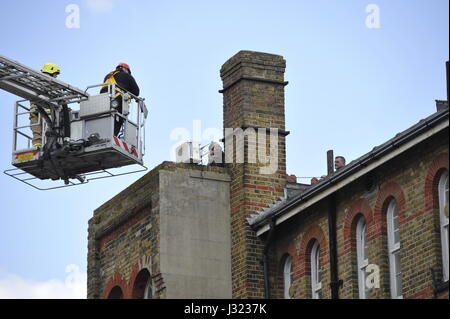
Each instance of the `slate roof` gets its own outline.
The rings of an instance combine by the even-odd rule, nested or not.
[[[294,196],[284,198],[280,198],[275,201],[268,207],[256,214],[251,215],[247,220],[252,229],[256,229],[268,224],[271,218],[282,214],[289,209],[307,201],[313,196],[328,189],[339,181],[342,180],[368,165],[370,163],[388,154],[395,149],[419,135],[429,130],[449,118],[448,101],[444,107],[441,105],[440,110],[436,112],[407,129],[397,134],[392,138],[380,145],[375,147],[369,152],[354,160],[338,171],[315,184],[303,189]]]

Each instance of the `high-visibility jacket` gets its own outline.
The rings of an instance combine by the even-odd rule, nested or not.
[[[117,86],[116,88],[118,92],[114,96],[120,96],[123,92],[125,90],[135,95],[135,96],[139,96],[140,90],[134,78],[129,74],[125,72],[121,71],[115,71],[109,73],[105,78],[103,83],[115,84],[124,90],[120,90]],[[103,86],[100,93],[106,93],[108,89],[108,86]]]
[[[125,93],[121,88],[117,86],[118,85],[117,82],[114,76],[120,71],[115,71],[117,72],[112,72],[109,74],[108,74],[104,83],[107,83],[111,85],[114,84],[116,85],[116,93],[117,92],[114,96],[114,98],[118,97],[119,96],[123,93]],[[107,86],[103,86],[102,88],[107,88]]]
[[[39,112],[38,111],[37,106],[35,104],[31,104],[30,111],[30,117],[38,117]],[[45,110],[47,114],[50,114],[51,113],[51,109],[49,108],[44,108],[44,110]]]

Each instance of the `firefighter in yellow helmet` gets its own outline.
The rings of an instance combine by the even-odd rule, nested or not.
[[[60,74],[60,69],[56,64],[52,63],[45,63],[41,71],[42,73],[47,74],[55,78]]]
[[[42,119],[39,115],[37,108],[35,104],[31,104],[30,113],[30,124],[33,135],[32,142],[32,146],[36,148],[42,148],[42,123],[43,123]],[[55,78],[60,74],[60,68],[56,64],[52,63],[45,63],[41,71],[41,72]],[[50,114],[51,110],[46,108],[46,113]]]

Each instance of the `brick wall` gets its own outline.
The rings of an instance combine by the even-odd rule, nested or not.
[[[106,297],[110,289],[117,285],[121,287],[125,298],[130,298],[132,286],[130,280],[132,272],[144,255],[152,261],[150,274],[159,274],[158,255],[159,240],[158,219],[159,193],[158,188],[158,171],[165,165],[161,165],[94,211],[94,216],[89,222],[88,253],[88,298],[95,298]]]
[[[278,160],[278,165],[274,173],[268,174],[261,174],[260,168],[264,166],[258,157],[256,163],[251,163],[251,152],[257,153],[262,144],[247,142],[240,146],[236,146],[233,163],[227,164],[231,179],[230,194],[231,217],[232,255],[232,289],[234,298],[264,298],[263,273],[260,262],[263,245],[249,227],[246,218],[251,214],[261,210],[283,194],[283,190],[285,186],[285,142],[284,93],[284,79],[285,61],[281,56],[249,51],[240,51],[223,65],[221,69],[221,77],[223,81],[223,121],[226,139],[226,128],[254,128],[257,133],[259,128],[279,128],[277,156]],[[236,153],[239,149],[244,151],[245,163],[236,163]],[[268,135],[265,139],[267,154],[270,148],[270,140]],[[225,153],[231,150],[225,146]]]
[[[368,176],[362,177],[340,190],[336,195],[337,213],[338,270],[343,283],[340,293],[340,298],[359,298],[355,249],[356,245],[355,233],[357,217],[363,216],[366,220],[368,244],[369,263],[380,266],[380,289],[370,289],[370,298],[391,298],[387,246],[386,215],[386,204],[388,199],[395,198],[399,207],[401,250],[400,255],[402,272],[403,298],[433,298],[433,284],[430,268],[434,269],[438,275],[442,277],[442,266],[438,208],[435,196],[436,192],[435,181],[442,168],[448,168],[448,129],[425,141],[386,163],[372,172],[371,177],[375,183],[372,188],[367,187]],[[327,205],[325,199],[300,213],[293,219],[277,227],[274,241],[271,247],[271,286],[274,298],[283,298],[282,258],[287,253],[294,256],[294,277],[293,290],[295,298],[310,298],[310,280],[305,253],[305,243],[315,237],[319,237],[317,229],[321,229],[328,243]],[[323,258],[324,273],[322,285],[325,299],[330,297],[329,280],[330,276],[328,258]],[[448,289],[436,296],[442,298],[448,298]],[[328,252],[328,244],[324,247]]]
[[[201,166],[193,164],[177,164],[169,162],[164,162],[100,207],[95,210],[93,218],[89,221],[88,254],[88,298],[107,298],[111,290],[117,286],[121,288],[124,298],[131,298],[136,297],[135,286],[138,275],[143,269],[147,269],[151,276],[153,291],[153,298],[167,298],[167,284],[164,277],[164,271],[161,267],[161,241],[170,240],[167,236],[161,238],[161,173],[176,172],[200,171],[220,175],[228,176],[224,168],[211,166]],[[199,197],[186,198],[186,202],[192,200],[200,202]],[[166,185],[165,193],[171,191],[170,185]],[[166,224],[166,228],[171,226]]]

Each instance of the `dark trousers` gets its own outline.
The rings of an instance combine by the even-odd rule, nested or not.
[[[115,116],[114,125],[114,136],[118,137],[119,134],[124,121],[123,117]],[[117,108],[118,113],[121,114],[122,114],[122,97],[120,96],[115,99],[117,102],[118,100],[119,105]]]

